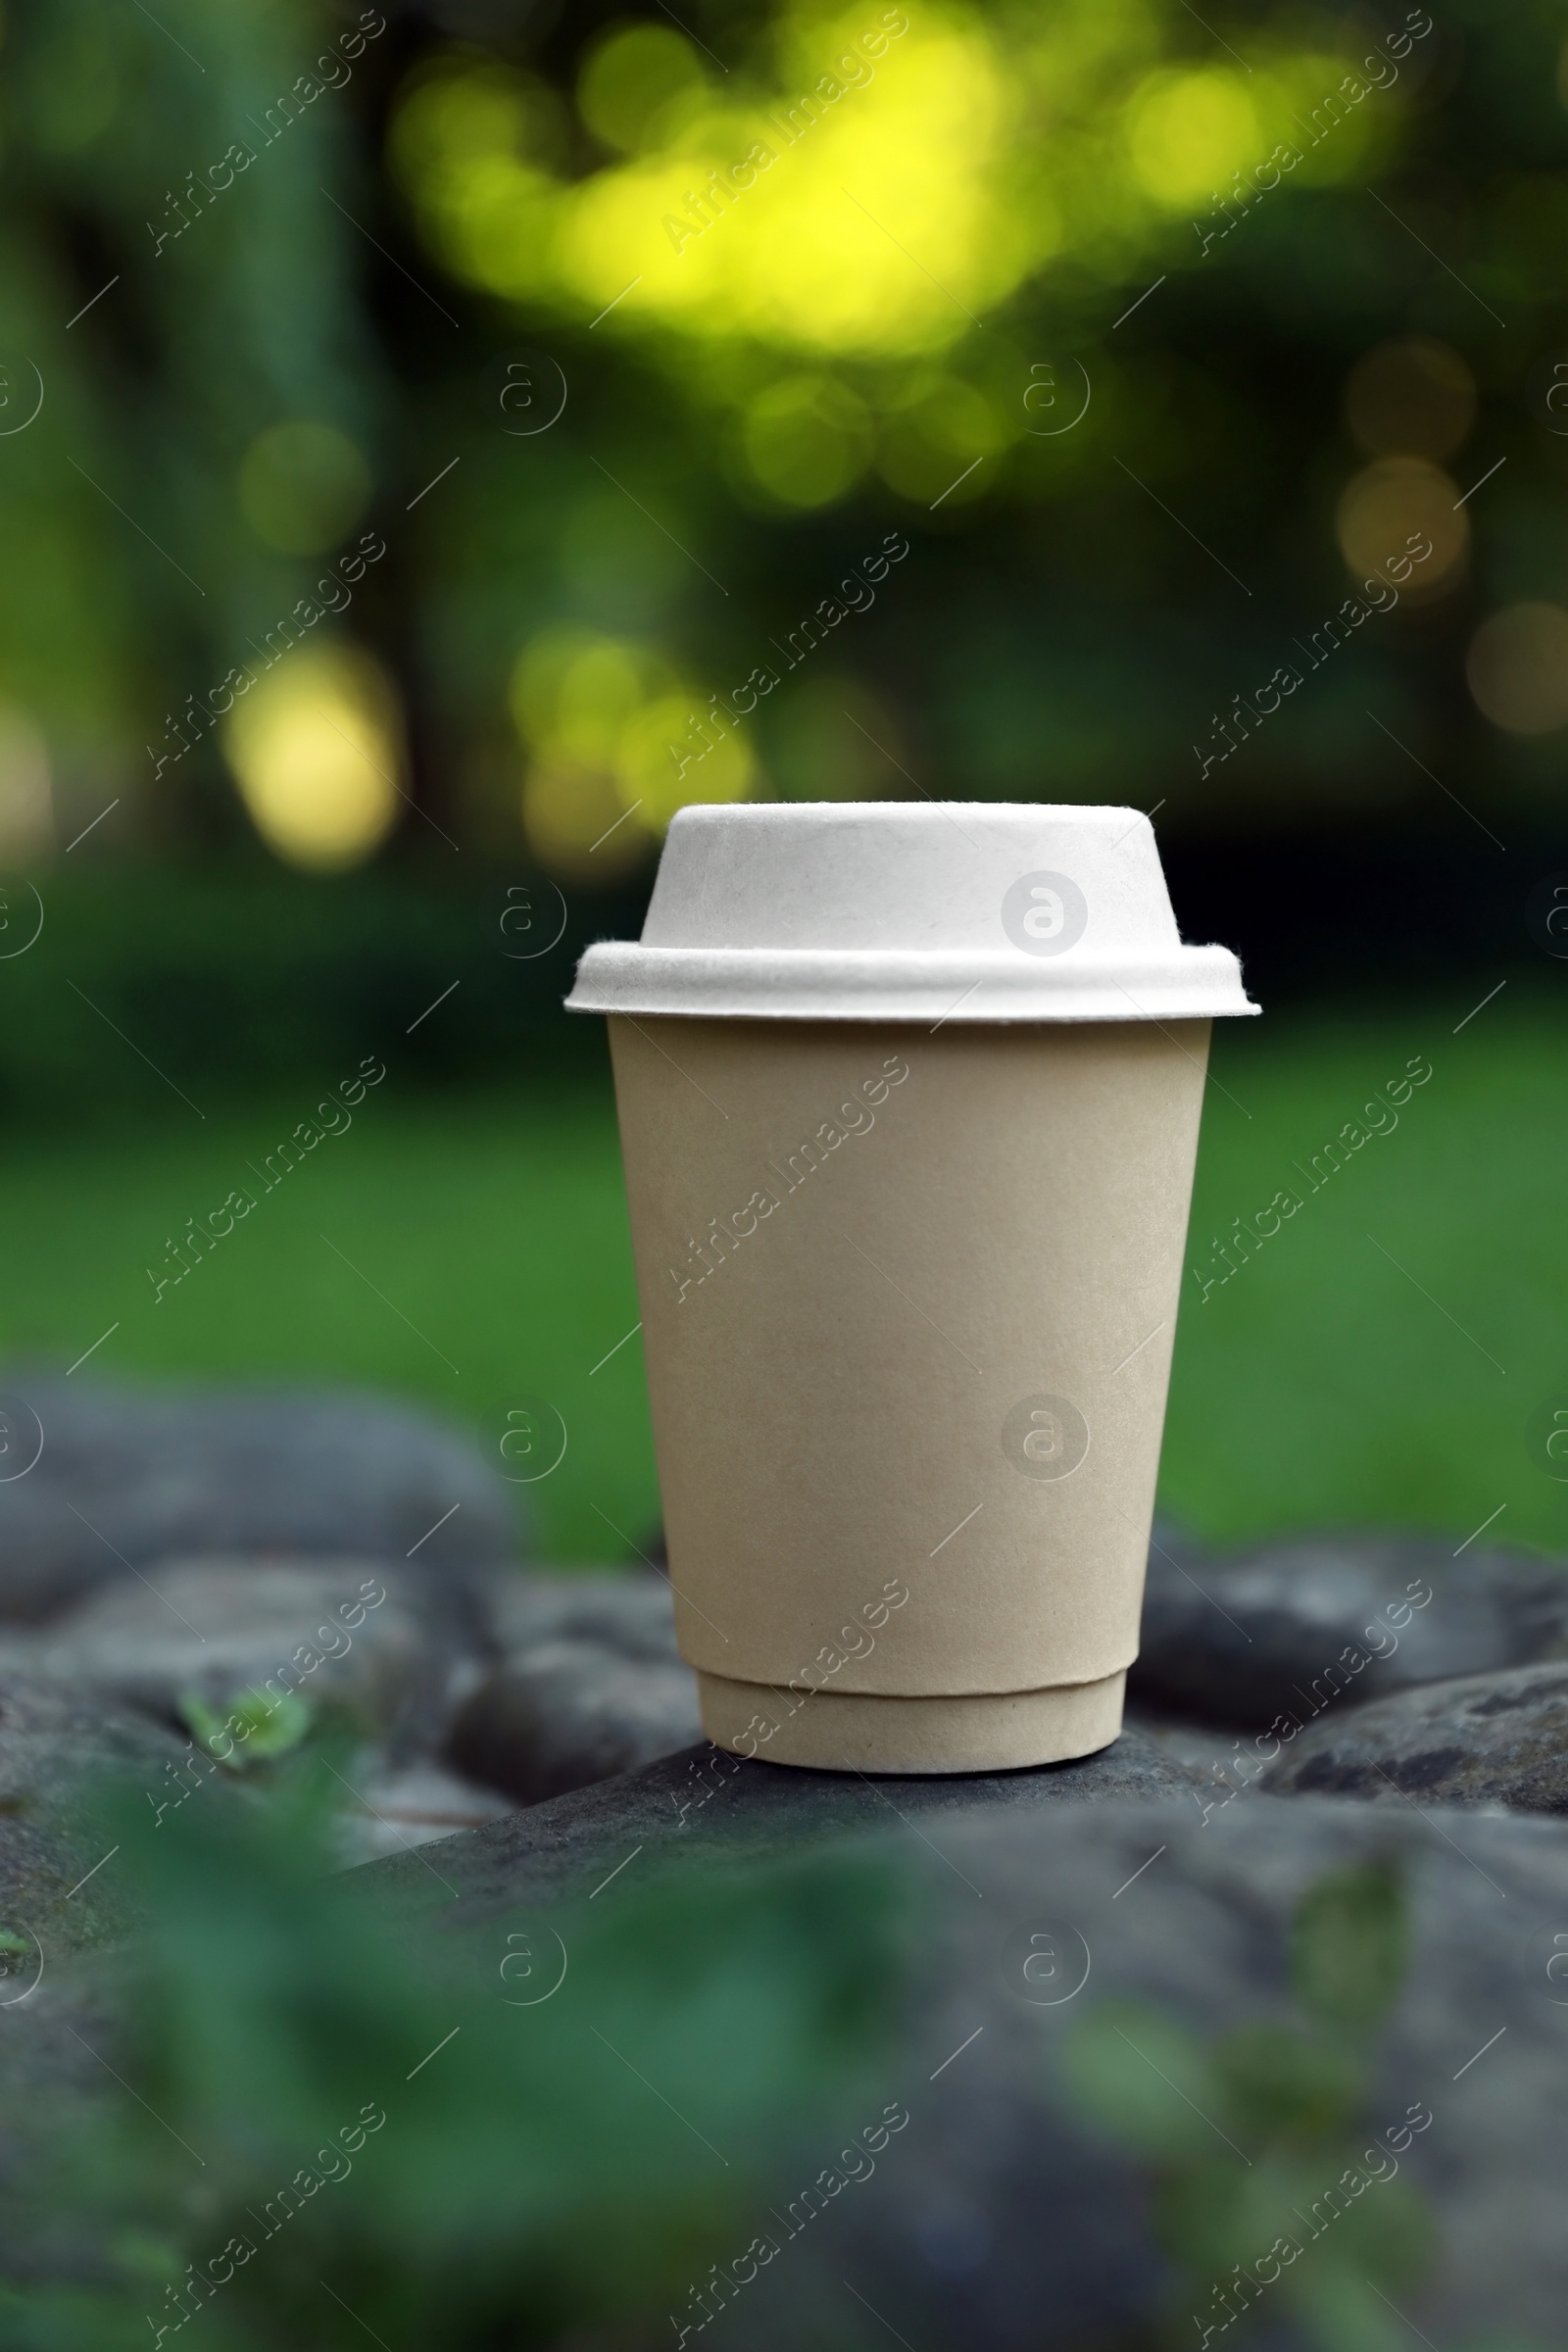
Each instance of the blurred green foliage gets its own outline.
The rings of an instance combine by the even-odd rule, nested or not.
[[[608,1064],[602,1022],[564,1016],[560,1005],[590,925],[623,918],[623,899],[569,909],[548,884],[523,884],[520,865],[476,868],[461,890],[445,875],[426,881],[391,868],[311,878],[266,864],[166,863],[140,858],[44,879],[41,906],[13,889],[8,920],[24,939],[43,918],[34,944],[0,969],[7,1018],[0,1028],[0,1117],[14,1133],[43,1122],[55,1130],[176,1124],[271,1089],[304,1097],[295,1117],[369,1055],[385,1057],[403,1087],[435,1088],[575,1078]],[[512,941],[499,928],[506,909],[515,924],[526,900],[528,931]],[[524,958],[503,952],[533,938],[547,951]]]
[[[206,687],[299,596],[305,569],[244,527],[239,464],[256,437],[291,416],[320,421],[371,452],[387,428],[387,381],[375,335],[350,286],[353,228],[322,200],[320,180],[346,183],[355,142],[351,122],[325,105],[270,150],[258,121],[289,90],[331,24],[302,0],[240,0],[218,15],[178,4],[158,18],[90,0],[54,0],[7,11],[5,92],[6,199],[0,240],[10,409],[20,412],[30,363],[45,387],[38,420],[6,442],[3,494],[9,562],[0,612],[7,687],[44,719],[66,763],[145,789],[150,773],[140,743],[162,733],[162,712]],[[191,189],[241,139],[260,149],[256,169],[207,211]],[[83,318],[73,316],[117,273],[121,281]]]
[[[1303,1898],[1292,1923],[1290,1953],[1292,1986],[1301,2010],[1325,2030],[1350,2033],[1375,2027],[1395,2004],[1410,1961],[1408,1919],[1397,1883],[1387,1872],[1368,1866],[1333,1874],[1319,1881]]]
[[[57,847],[117,802],[79,855],[264,837],[287,855],[338,863],[386,840],[437,868],[460,848],[527,854],[594,891],[639,865],[681,798],[896,791],[1167,802],[1166,824],[1225,829],[1396,814],[1494,855],[1417,764],[1489,814],[1510,797],[1559,821],[1568,327],[1557,254],[1568,208],[1563,0],[1408,10],[1383,24],[1298,1],[1200,21],[1177,0],[987,0],[858,9],[785,0],[672,18],[434,0],[381,13],[287,0],[128,11],[106,0],[11,0],[0,104],[0,859],[42,857],[52,835],[38,778],[53,770]],[[1436,549],[1394,612],[1374,615],[1260,728],[1250,698],[1414,526]],[[837,588],[891,530],[912,554],[858,611]],[[231,740],[245,810],[216,746],[243,699],[255,742]],[[748,716],[735,689],[760,671],[777,677]],[[272,650],[286,614],[312,654]],[[382,549],[349,581],[358,533]],[[811,653],[779,650],[817,614]]]
[[[774,2183],[816,2138],[884,2099],[906,1956],[906,1893],[895,1875],[830,1861],[625,1884],[612,1902],[552,1902],[455,1925],[433,1872],[428,1905],[332,1877],[323,1838],[333,1786],[318,1751],[273,1768],[269,1801],[247,1804],[217,1781],[155,1829],[129,1799],[110,1822],[146,1923],[114,1969],[121,2082],[74,2128],[63,2111],[11,2194],[38,2205],[31,2285],[0,2291],[6,2342],[21,2352],[96,2352],[191,2320],[207,2343],[244,2352],[357,2345],[368,2331],[405,2352],[556,2343],[612,2323],[621,2344],[659,2337],[712,2260],[747,2242]]]
[[[266,1692],[249,1690],[233,1692],[225,1703],[215,1709],[197,1692],[184,1692],[178,1703],[178,1713],[203,1748],[220,1764],[234,1771],[245,1771],[255,1765],[288,1753],[303,1741],[312,1727],[312,1708],[295,1692],[285,1690],[277,1698],[269,1698]],[[218,1747],[219,1739],[227,1739],[226,1748]]]
[[[1401,2158],[1432,2121],[1430,2108],[1384,2121],[1373,2104],[1371,2031],[1389,2016],[1403,1984],[1409,1928],[1401,1884],[1392,1868],[1370,1865],[1326,1876],[1306,1891],[1291,1923],[1292,1982],[1305,2022],[1259,2020],[1232,2030],[1207,2046],[1162,2012],[1109,2003],[1090,2013],[1065,2047],[1068,2089],[1089,2121],[1153,2167],[1155,2231],[1181,2276],[1171,2294],[1170,2344],[1189,2344],[1195,2323],[1202,2343],[1236,2326],[1244,2342],[1269,2324],[1275,2297],[1322,2352],[1394,2352],[1405,2329],[1386,2297],[1419,2281],[1433,2267],[1436,2229],[1422,2198],[1399,2176]]]

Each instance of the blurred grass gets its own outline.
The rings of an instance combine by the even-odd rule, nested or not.
[[[11,1138],[0,1151],[0,1218],[27,1247],[15,1252],[0,1323],[5,1357],[68,1366],[119,1318],[122,1323],[79,1376],[142,1373],[198,1378],[339,1381],[399,1392],[478,1427],[506,1396],[540,1395],[554,1402],[569,1429],[566,1458],[549,1480],[515,1490],[558,1557],[628,1559],[660,1517],[639,1345],[634,1339],[594,1376],[590,1371],[638,1320],[612,1103],[607,1086],[536,1100],[511,1093],[399,1096],[392,1076],[357,1106],[351,1131],[321,1144],[157,1305],[145,1269],[169,1273],[164,1242],[221,1205],[232,1186],[262,1192],[250,1173],[313,1105],[304,1089],[201,1125],[175,1103],[169,1123],[75,1138],[54,1149]]]
[[[1305,1194],[1302,1206],[1229,1283],[1203,1299],[1190,1271],[1186,1279],[1161,1480],[1166,1507],[1206,1535],[1234,1540],[1273,1530],[1357,1524],[1417,1527],[1463,1540],[1504,1505],[1485,1539],[1568,1551],[1568,1490],[1534,1465],[1525,1443],[1532,1412],[1556,1392],[1568,1403],[1568,1231],[1561,1172],[1568,1156],[1568,1040],[1558,1008],[1512,986],[1453,1035],[1486,991],[1486,982],[1464,982],[1453,1000],[1352,1019],[1216,1024],[1215,1074],[1231,1095],[1208,1089],[1188,1260],[1211,1268],[1210,1237],[1263,1210],[1281,1186]],[[1434,1074],[1399,1112],[1397,1130],[1368,1142],[1314,1195],[1298,1172],[1413,1055],[1430,1059]]]
[[[1338,1524],[1407,1526],[1464,1537],[1504,1504],[1488,1537],[1568,1550],[1568,1490],[1538,1471],[1525,1448],[1530,1412],[1568,1380],[1568,1232],[1561,1170],[1568,1161],[1568,1037],[1552,1007],[1511,989],[1453,1036],[1471,1004],[1218,1025],[1188,1261],[1210,1267],[1209,1236],[1260,1211],[1386,1081],[1423,1054],[1435,1069],[1386,1137],[1373,1139],[1227,1284],[1206,1298],[1186,1274],[1162,1482],[1165,1507],[1202,1534],[1220,1540]],[[199,1125],[176,1104],[157,1125],[46,1142],[14,1132],[0,1144],[0,1215],[12,1244],[0,1321],[3,1354],[66,1367],[118,1320],[90,1369],[108,1375],[340,1380],[401,1392],[477,1426],[505,1394],[537,1393],[557,1404],[570,1435],[560,1470],[526,1490],[550,1553],[561,1559],[627,1558],[660,1515],[639,1341],[600,1363],[639,1319],[609,1086],[524,1099],[514,1092],[398,1096],[396,1073],[361,1104],[351,1133],[325,1144],[156,1307],[144,1268],[163,1265],[165,1238],[216,1206],[310,1106],[298,1092]]]

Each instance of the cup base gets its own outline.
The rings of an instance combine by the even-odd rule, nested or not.
[[[1126,1675],[1124,1670],[1097,1682],[993,1694],[906,1696],[816,1691],[790,1716],[786,1701],[771,1687],[697,1672],[703,1728],[714,1745],[770,1763],[820,1770],[879,1774],[956,1774],[1024,1768],[1085,1757],[1108,1745],[1120,1733]],[[758,1718],[777,1726],[770,1736],[760,1736]]]

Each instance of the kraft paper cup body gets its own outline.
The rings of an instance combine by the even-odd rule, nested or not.
[[[1207,1043],[1206,1022],[920,1030],[904,1026],[655,1019],[610,1023],[681,1653],[701,1674],[705,1728],[717,1743],[782,1761],[884,1771],[962,1770],[1040,1762],[1104,1745],[1120,1728],[1123,1676],[1135,1653]]]
[[[898,971],[839,973],[839,1014],[612,1009],[610,1030],[679,1644],[699,1678],[705,1729],[719,1746],[787,1764],[886,1773],[1000,1769],[1087,1754],[1115,1739],[1138,1629],[1212,1012],[1251,1009],[1211,984],[1209,1008],[1164,1017],[864,1018],[924,971],[921,946],[886,941],[865,953],[904,961]],[[1061,839],[1039,839],[1052,818],[1142,820],[1132,810],[1028,810],[976,885],[990,891],[1005,951],[1004,899],[1021,874],[1049,938],[1072,924]],[[1168,986],[1194,985],[1178,959],[1225,953],[1181,948],[1161,884]],[[831,827],[836,809],[694,814]],[[864,830],[897,849],[898,826],[938,812],[876,808]],[[787,1004],[820,981],[778,953]],[[724,986],[766,989],[765,974],[732,968]],[[908,889],[903,918],[911,930],[931,908]],[[644,988],[679,993],[666,965]],[[574,1003],[593,998],[592,950]],[[1104,963],[1075,987],[1104,991]]]

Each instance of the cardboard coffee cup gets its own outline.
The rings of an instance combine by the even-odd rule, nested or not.
[[[608,1014],[680,1650],[698,1673],[705,1729],[717,1745],[779,1763],[882,1773],[956,1772],[1037,1764],[1089,1753],[1115,1739],[1138,1630],[1211,1017],[1253,1012],[1230,952],[1180,943],[1148,820],[1131,808],[798,804],[686,808],[672,822],[641,941],[590,948],[568,1004]]]

